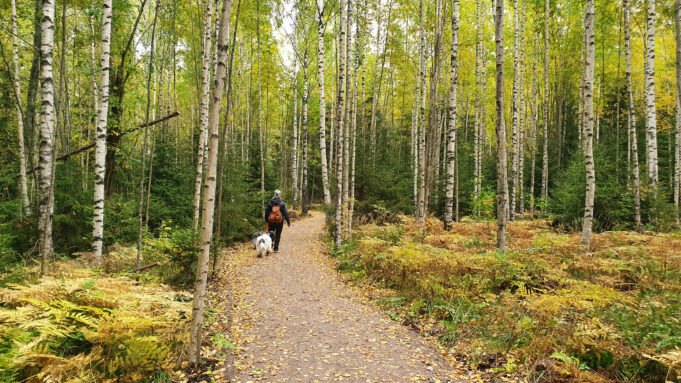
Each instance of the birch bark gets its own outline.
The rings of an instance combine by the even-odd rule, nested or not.
[[[594,0],[586,0],[586,12],[584,32],[586,36],[585,77],[584,99],[585,103],[584,121],[585,125],[584,133],[585,143],[584,151],[586,176],[586,191],[584,216],[582,232],[581,243],[588,249],[590,245],[593,223],[595,188],[595,175],[593,151],[594,129],[594,114],[593,107],[594,89],[595,49],[594,26]]]
[[[455,175],[457,128],[456,124],[457,112],[458,61],[458,42],[459,20],[459,0],[452,0],[452,22],[451,61],[450,91],[449,102],[448,140],[447,145],[447,174],[445,203],[444,224],[444,229],[448,231],[452,229],[452,223]]]
[[[225,83],[226,69],[226,61],[228,53],[228,46],[227,39],[229,32],[229,27],[231,8],[231,0],[224,0],[219,20],[218,37],[218,57],[214,85],[210,102],[208,126],[210,130],[210,138],[208,148],[208,160],[206,168],[206,179],[203,192],[203,210],[201,218],[201,228],[199,242],[200,248],[196,273],[196,278],[192,311],[192,320],[190,328],[189,361],[194,364],[198,364],[201,347],[201,335],[207,277],[209,269],[210,248],[213,231],[213,218],[215,203],[217,162],[219,147],[219,115]]]

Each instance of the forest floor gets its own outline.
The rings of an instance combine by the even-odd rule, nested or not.
[[[337,381],[360,382],[405,382],[414,381],[445,382],[454,381],[465,373],[455,367],[457,361],[448,361],[443,350],[434,338],[427,338],[391,319],[387,314],[369,300],[361,289],[342,280],[327,252],[322,238],[325,225],[323,212],[312,212],[311,217],[296,222],[289,228],[284,229],[279,252],[264,258],[257,258],[250,244],[244,244],[227,250],[208,295],[213,314],[209,323],[214,339],[229,339],[234,345],[218,341],[208,354],[227,356],[227,365],[215,372],[214,381],[253,382],[257,381],[298,382],[322,382]]]

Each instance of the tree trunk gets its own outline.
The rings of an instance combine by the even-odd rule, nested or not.
[[[201,228],[199,242],[200,247],[196,275],[190,332],[189,361],[194,364],[198,364],[200,356],[203,314],[205,303],[206,284],[209,266],[211,241],[213,232],[213,223],[216,189],[216,179],[219,144],[219,115],[225,83],[228,48],[227,38],[229,33],[229,25],[231,9],[231,0],[223,0],[222,11],[219,19],[218,36],[218,57],[214,85],[210,102],[208,126],[210,130],[210,136],[208,148],[208,159],[206,169],[206,180],[203,192],[203,211],[201,217]]]
[[[157,1],[154,13],[154,18],[152,26],[152,30],[147,82],[147,95],[145,117],[145,127],[144,138],[142,142],[141,157],[141,168],[139,188],[138,217],[138,232],[137,255],[136,269],[139,274],[141,265],[143,234],[143,217],[144,195],[145,165],[146,154],[149,137],[149,129],[151,98],[151,81],[154,70],[154,61],[155,42],[156,24],[159,6]]]
[[[496,59],[496,123],[497,145],[497,170],[498,174],[497,187],[497,248],[499,252],[505,253],[506,249],[506,224],[507,198],[506,194],[507,188],[507,169],[506,136],[504,120],[504,61],[503,32],[504,0],[497,0],[496,4],[495,27]]]
[[[13,68],[12,79],[16,101],[17,125],[18,146],[19,152],[20,184],[20,189],[22,204],[22,208],[23,214],[27,217],[31,215],[31,209],[28,194],[26,168],[26,160],[24,140],[24,130],[23,113],[21,105],[21,90],[19,78],[20,69],[18,51],[18,32],[17,23],[16,4],[15,0],[11,0],[11,11],[13,54]]]
[[[419,116],[418,153],[419,177],[419,185],[416,220],[423,225],[426,216],[425,201],[425,174],[426,170],[425,163],[426,130],[425,123],[425,69],[426,65],[425,50],[425,33],[423,23],[423,0],[419,0],[419,73],[418,75],[419,87],[418,91],[420,95]]]
[[[539,92],[537,80],[537,58],[536,52],[538,52],[537,46],[537,42],[539,38],[539,34],[535,31],[534,48],[532,75],[532,102],[531,106],[533,114],[532,123],[532,135],[530,141],[532,146],[531,149],[531,163],[530,186],[530,214],[532,218],[534,218],[535,206],[535,184],[536,162],[537,142],[538,120],[538,113],[539,109],[538,100],[538,92]]]
[[[476,62],[475,77],[476,81],[475,100],[474,152],[474,185],[473,198],[474,202],[478,202],[481,189],[482,174],[481,169],[482,154],[481,135],[485,133],[484,118],[481,112],[481,108],[484,101],[484,94],[482,91],[482,68],[484,64],[483,31],[484,27],[483,8],[484,4],[481,0],[477,0],[476,13],[476,26],[477,30],[476,43]],[[479,212],[474,207],[474,215],[478,216]]]
[[[456,117],[457,119],[457,97],[458,75],[458,42],[459,20],[459,0],[453,0],[452,5],[452,30],[451,53],[451,71],[450,82],[449,111],[447,152],[447,173],[444,220],[444,229],[448,231],[452,229],[452,216],[454,193],[455,173],[457,134]]]
[[[514,43],[513,47],[514,57],[514,71],[512,97],[512,138],[511,153],[512,157],[511,172],[511,180],[512,186],[510,196],[510,215],[509,217],[512,222],[515,218],[516,204],[516,198],[518,186],[518,143],[520,111],[519,91],[520,75],[520,42],[519,7],[518,0],[514,0]]]
[[[635,123],[635,111],[634,107],[631,74],[631,44],[630,21],[630,5],[629,0],[623,0],[624,23],[625,33],[625,51],[626,71],[625,76],[628,99],[628,118],[627,122],[630,145],[632,179],[633,185],[635,224],[635,228],[637,232],[641,232],[642,228],[641,222],[640,203],[640,188],[639,165],[637,137]]]
[[[675,156],[675,162],[674,177],[675,181],[674,186],[674,199],[676,210],[676,225],[679,226],[679,220],[681,181],[681,0],[675,0],[675,5],[674,9],[675,13],[674,22],[675,22],[676,50],[676,76],[677,98],[677,108],[675,134],[675,148],[674,152]]]
[[[586,174],[586,191],[584,217],[582,231],[581,244],[588,249],[590,245],[593,221],[595,189],[595,175],[593,151],[594,127],[594,115],[593,111],[595,55],[594,20],[594,0],[586,0],[586,12],[584,32],[586,36],[585,77],[584,99],[585,103],[584,121],[585,125],[584,133],[585,143],[584,151]]]
[[[302,214],[305,215],[308,213],[309,194],[308,187],[308,111],[308,101],[309,97],[308,90],[308,82],[307,71],[308,67],[307,48],[306,49],[303,61],[303,81],[302,114],[302,133],[301,131],[302,139],[302,199]]]
[[[202,47],[201,95],[199,109],[199,139],[197,153],[197,170],[195,179],[194,200],[193,229],[198,231],[201,201],[201,189],[203,178],[204,163],[206,155],[206,148],[208,137],[208,121],[211,66],[212,5],[212,0],[206,0],[204,3],[204,17]]]
[[[347,0],[346,36],[346,55],[345,68],[346,72],[345,77],[346,102],[343,135],[343,199],[342,203],[343,207],[343,227],[344,237],[348,238],[349,216],[349,194],[350,148],[350,119],[352,106],[351,93],[351,71],[350,64],[352,61],[352,54],[351,50],[352,40],[352,0]]]
[[[261,212],[263,216],[265,212],[265,163],[264,159],[266,154],[265,151],[265,142],[267,138],[262,125],[262,89],[261,66],[261,55],[260,32],[260,0],[257,0],[257,54],[258,76],[258,120],[259,142],[260,165],[261,177]]]
[[[101,264],[103,237],[105,188],[106,144],[108,115],[109,93],[110,58],[112,11],[112,0],[103,0],[103,8],[101,38],[102,38],[100,62],[101,78],[101,89],[97,90],[96,79],[92,84],[94,100],[97,112],[95,158],[94,210],[93,215],[93,249],[96,265]],[[92,55],[94,56],[94,41],[93,39]],[[97,97],[97,92],[101,93]]]
[[[53,57],[54,29],[55,5],[53,0],[43,0],[42,7],[40,56],[41,62],[40,76],[41,82],[40,152],[39,159],[40,178],[39,187],[39,207],[38,224],[40,236],[41,275],[46,275],[48,263],[53,254],[52,241],[52,230],[53,194],[54,190],[52,187],[53,183],[54,135],[54,123],[55,119],[54,104]]]
[[[338,142],[342,142],[341,137],[343,136],[344,126],[343,122],[344,96],[343,92],[345,83],[344,81],[345,69],[345,32],[345,0],[340,0],[339,31],[338,58],[338,78],[336,111],[337,131]],[[343,186],[343,171],[342,166],[344,154],[342,150],[337,150],[337,167],[336,171],[337,185],[337,197],[335,217],[335,248],[339,249],[342,242],[342,234]]]
[[[545,21],[544,50],[544,100],[543,115],[544,119],[543,134],[543,147],[542,170],[542,186],[541,197],[543,206],[542,209],[542,214],[544,214],[548,203],[548,174],[549,164],[548,149],[549,127],[549,51],[549,0],[545,0]]]
[[[317,2],[318,24],[318,71],[319,93],[320,127],[320,154],[322,177],[322,183],[324,199],[324,203],[327,207],[331,205],[331,199],[329,187],[328,170],[326,143],[326,104],[324,86],[324,42],[325,24],[323,20],[324,5],[322,0],[321,5]]]
[[[656,112],[654,76],[655,70],[654,66],[655,60],[655,0],[647,0],[647,36],[645,62],[645,81],[646,103],[646,154],[648,175],[650,188],[655,188],[658,181],[658,162]]]
[[[293,210],[297,209],[299,205],[298,196],[298,156],[298,94],[297,71],[297,59],[294,54],[293,73],[293,97],[294,101],[293,118],[293,147],[292,170],[292,180],[293,202]]]

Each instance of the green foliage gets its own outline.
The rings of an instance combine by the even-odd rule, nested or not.
[[[603,146],[597,146],[595,150],[596,188],[594,208],[594,231],[600,231],[611,230],[617,228],[631,228],[633,221],[633,198],[631,193],[618,177],[614,165],[606,155],[600,154]],[[583,156],[576,156],[575,160],[571,161],[565,170],[560,174],[555,186],[552,190],[552,196],[548,204],[549,211],[554,218],[556,224],[570,230],[580,230],[584,212],[585,188],[586,183]]]

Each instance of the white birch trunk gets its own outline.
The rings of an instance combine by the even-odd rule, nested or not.
[[[679,226],[679,216],[681,193],[681,0],[675,0],[675,4],[674,9],[675,13],[674,20],[675,24],[676,48],[676,76],[677,98],[677,108],[675,134],[675,160],[674,177],[675,181],[674,186],[674,201],[676,209],[676,225]]]
[[[293,147],[292,170],[292,180],[293,202],[293,209],[297,209],[299,205],[298,202],[298,189],[299,185],[298,180],[298,118],[298,98],[297,75],[297,58],[294,56],[293,81],[293,96],[294,100],[293,121]]]
[[[93,215],[93,250],[96,265],[101,264],[103,240],[104,209],[105,197],[105,177],[107,124],[109,96],[110,56],[112,12],[112,0],[103,0],[102,30],[101,34],[102,38],[100,62],[101,78],[101,89],[97,90],[96,79],[92,83],[94,101],[97,111],[95,154],[94,210]],[[94,57],[94,39],[93,41],[92,52]],[[99,97],[96,95],[101,92]]]
[[[12,78],[16,102],[17,124],[17,129],[19,156],[20,180],[20,189],[22,204],[22,208],[23,214],[27,217],[31,215],[31,211],[27,185],[26,160],[24,138],[23,114],[21,104],[21,90],[19,78],[20,74],[20,69],[18,51],[18,33],[16,7],[16,0],[11,0],[12,43],[13,45],[13,69]]]
[[[211,241],[213,232],[213,220],[215,204],[217,164],[219,143],[219,115],[225,83],[228,48],[227,38],[229,33],[229,25],[231,9],[231,0],[224,0],[220,17],[218,32],[218,57],[214,85],[210,102],[208,126],[210,130],[210,136],[208,148],[208,159],[206,169],[206,180],[203,190],[203,210],[201,218],[201,228],[199,242],[200,249],[198,257],[190,331],[189,360],[192,364],[197,364],[200,357],[203,314],[205,303],[206,284],[209,267]]]
[[[544,119],[543,130],[542,180],[541,191],[541,197],[543,205],[543,209],[545,210],[548,203],[548,161],[549,163],[548,150],[549,122],[549,111],[550,107],[549,102],[549,0],[545,0],[545,16],[544,55],[544,92],[543,115]],[[542,215],[546,212],[542,211]]]
[[[658,173],[657,127],[656,122],[655,87],[654,77],[655,67],[655,0],[647,0],[647,36],[645,60],[645,82],[646,104],[646,151],[647,167],[650,187],[655,188],[659,180]]]
[[[301,126],[302,130],[301,134],[302,138],[302,186],[301,190],[302,194],[302,213],[307,215],[308,211],[309,196],[308,193],[308,116],[308,101],[309,97],[308,90],[308,83],[307,70],[308,66],[307,57],[307,50],[305,51],[303,62],[303,86],[302,109],[302,122]]]
[[[344,132],[343,116],[344,106],[344,96],[343,92],[345,83],[344,79],[345,73],[345,22],[345,13],[346,9],[345,0],[340,0],[339,31],[338,58],[338,82],[336,112],[338,142],[341,143]],[[337,196],[335,218],[335,242],[334,244],[336,249],[340,248],[343,239],[342,237],[343,187],[343,171],[342,166],[344,153],[340,144],[337,153],[337,165],[336,169],[337,187]]]
[[[453,0],[452,5],[452,30],[451,53],[451,68],[450,85],[449,108],[448,135],[447,149],[446,153],[447,171],[445,204],[444,223],[444,229],[448,231],[452,228],[452,222],[454,198],[455,165],[456,161],[457,128],[456,124],[457,112],[458,61],[458,43],[459,21],[459,0]]]
[[[515,220],[516,202],[516,198],[518,187],[518,144],[520,109],[519,93],[520,73],[520,26],[519,5],[518,0],[514,0],[514,43],[513,47],[514,53],[514,71],[512,97],[512,143],[511,147],[512,153],[511,176],[512,186],[510,196],[510,220]]]
[[[499,252],[505,253],[506,249],[506,226],[507,198],[506,194],[507,190],[507,169],[506,136],[504,120],[504,58],[503,35],[504,0],[497,0],[496,4],[495,23],[496,65],[496,122],[498,175],[497,186],[497,248]]]
[[[585,122],[584,136],[585,140],[584,145],[585,166],[586,174],[586,187],[585,206],[581,242],[588,250],[590,244],[592,231],[594,210],[595,184],[595,175],[593,149],[594,131],[594,113],[593,109],[594,87],[595,51],[594,24],[594,0],[586,0],[586,12],[584,32],[586,36],[585,75],[584,102],[585,100],[584,124]]]
[[[40,173],[39,184],[39,197],[38,221],[40,237],[41,271],[41,275],[46,275],[48,264],[53,254],[52,241],[52,228],[53,196],[54,190],[52,186],[53,182],[54,137],[54,122],[55,118],[54,101],[53,56],[55,5],[53,0],[42,0],[41,37],[40,55],[41,65],[40,73],[41,91],[40,145],[39,154],[39,169]]]
[[[346,72],[345,77],[346,83],[345,87],[346,91],[346,102],[344,122],[343,137],[343,199],[342,203],[343,207],[343,233],[345,238],[349,238],[348,226],[349,228],[349,194],[350,148],[350,121],[352,105],[351,95],[351,71],[350,64],[352,61],[352,54],[351,50],[352,40],[352,0],[347,0],[346,37],[346,57],[345,68]]]
[[[317,10],[318,14],[318,65],[319,99],[320,121],[320,149],[322,180],[322,184],[324,199],[324,203],[327,207],[331,205],[331,197],[329,188],[328,169],[326,143],[326,103],[324,87],[324,42],[325,24],[323,20],[323,11],[324,9],[323,0],[318,0]]]
[[[640,232],[642,229],[640,207],[640,186],[638,150],[637,137],[635,125],[636,121],[635,116],[631,76],[631,43],[630,20],[630,5],[629,0],[622,0],[623,5],[625,36],[625,53],[626,69],[625,76],[628,99],[628,119],[627,123],[630,147],[628,148],[631,159],[631,173],[633,185],[635,224],[636,231]]]
[[[208,122],[210,85],[211,63],[211,46],[212,24],[212,0],[206,0],[204,6],[204,16],[202,48],[201,98],[199,108],[199,140],[197,152],[197,169],[195,181],[193,227],[195,231],[198,229],[201,200],[201,189],[203,178],[204,163],[206,155],[206,146],[208,138]]]
[[[418,223],[423,223],[426,215],[425,204],[425,174],[426,170],[425,163],[425,145],[426,141],[425,122],[425,69],[426,65],[425,52],[425,33],[423,23],[423,0],[419,0],[419,72],[418,76],[420,97],[419,114],[418,156],[419,174],[419,186],[416,218]]]

